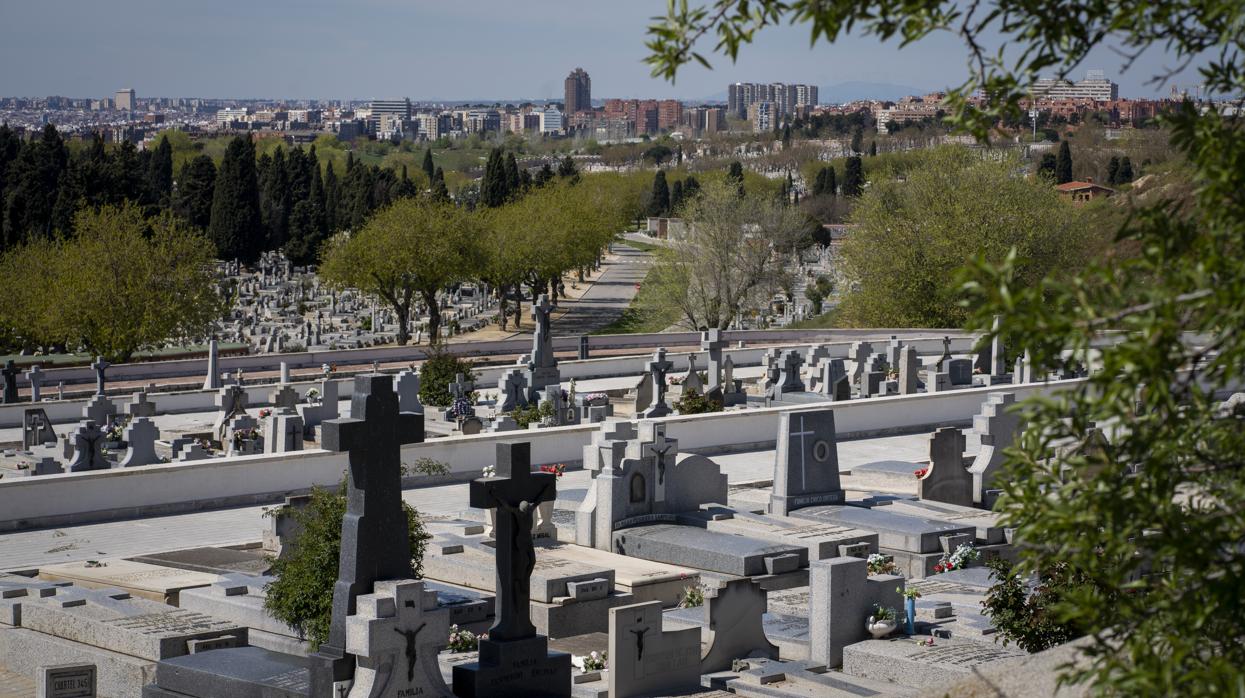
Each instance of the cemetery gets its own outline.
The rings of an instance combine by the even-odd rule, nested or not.
[[[1021,356],[1009,372],[1003,345],[973,336],[894,331],[820,337],[796,330],[728,331],[594,339],[602,357],[584,339],[551,336],[551,301],[543,296],[531,307],[533,338],[485,348],[444,386],[448,405],[427,404],[419,353],[350,361],[358,370],[323,370],[279,342],[257,354],[146,370],[205,370],[194,390],[110,390],[109,379],[130,367],[92,361],[93,393],[71,399],[41,391],[41,371],[5,370],[0,436],[7,444],[0,460],[0,678],[47,690],[54,682],[90,684],[90,696],[613,696],[710,695],[775,696],[943,695],[968,678],[1024,671],[1033,655],[1001,642],[982,604],[994,582],[985,562],[1016,559],[1015,534],[994,512],[1005,452],[1025,426],[1014,405],[1081,385],[1097,367],[1093,350],[1065,373],[1036,375]],[[296,554],[316,493],[341,486],[345,511],[322,640],[274,615],[269,599],[283,561]],[[259,357],[276,369],[276,382],[251,380],[228,362]],[[418,560],[408,546],[405,505],[417,509],[425,535]],[[1116,428],[1106,424],[1069,448],[1108,447]],[[305,328],[312,350],[340,328]],[[287,278],[278,264],[243,285]],[[229,340],[271,337],[243,326]],[[347,352],[376,352],[363,335]],[[331,300],[353,313],[352,298]]]

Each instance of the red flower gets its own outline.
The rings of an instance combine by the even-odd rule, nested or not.
[[[923,478],[928,472],[928,468],[922,468],[914,471],[915,477],[919,478]]]

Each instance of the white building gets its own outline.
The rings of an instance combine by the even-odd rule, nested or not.
[[[1054,78],[1043,78],[1034,82],[1032,90],[1034,96],[1039,98],[1056,99],[1091,99],[1097,101],[1114,101],[1118,99],[1118,85],[1105,77],[1102,70],[1089,70],[1085,79],[1074,83],[1066,80]]]
[[[561,133],[563,129],[563,115],[561,111],[553,108],[547,108],[539,112],[539,129],[542,134],[546,134]]]

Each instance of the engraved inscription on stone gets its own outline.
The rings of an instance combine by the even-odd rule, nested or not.
[[[162,634],[185,634],[229,628],[233,626],[214,617],[199,613],[180,609],[172,611],[138,615],[100,621],[108,624],[147,635]]]
[[[913,580],[906,583],[907,587],[914,587],[924,595],[943,593],[971,593],[975,591],[971,588],[964,585],[952,583],[927,580]]]
[[[640,662],[640,676],[650,676],[668,673],[678,668],[695,664],[700,660],[700,649],[693,647],[689,647],[656,653],[650,657],[645,657],[644,661]]]
[[[998,660],[1026,656],[1025,652],[998,647],[957,645],[949,647],[945,645],[922,649],[908,655],[909,659],[931,664],[947,664],[956,666],[969,667]]]

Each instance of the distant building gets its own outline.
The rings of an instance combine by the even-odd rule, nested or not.
[[[116,91],[114,103],[117,110],[131,111],[135,110],[136,102],[135,90],[131,88]]]
[[[373,101],[370,103],[371,115],[373,119],[378,119],[383,115],[387,115],[396,117],[400,120],[408,120],[411,118],[412,110],[409,98],[398,100],[383,100]]]
[[[217,127],[223,129],[233,128],[235,124],[244,122],[248,119],[249,111],[245,108],[225,108],[217,111],[216,116]]]
[[[777,122],[777,116],[774,103],[769,101],[761,101],[749,105],[747,109],[747,118],[751,123],[754,131],[760,133],[773,131]]]
[[[548,107],[538,113],[539,117],[539,129],[542,134],[550,134],[561,133],[564,127],[562,112],[552,107]]]
[[[569,74],[564,83],[565,92],[564,109],[567,114],[583,111],[592,111],[591,94],[591,81],[588,73],[581,68],[577,68]]]
[[[735,83],[728,86],[728,98],[727,113],[737,118],[747,118],[749,107],[760,102],[771,102],[774,106],[775,116],[779,118],[810,109],[816,105],[818,100],[818,89],[816,85],[777,83],[766,84],[754,83]]]
[[[657,123],[658,130],[667,131],[678,128],[682,122],[683,106],[678,100],[668,99],[659,101],[657,107],[658,112]]]
[[[1070,199],[1077,204],[1083,204],[1099,197],[1109,197],[1117,193],[1114,189],[1094,183],[1091,177],[1084,181],[1075,181],[1057,185],[1056,190],[1062,195]]]
[[[1105,77],[1103,71],[1097,70],[1089,70],[1085,79],[1074,83],[1062,79],[1050,78],[1040,79],[1034,82],[1032,89],[1032,93],[1035,97],[1053,99],[1090,99],[1096,101],[1114,101],[1119,99],[1118,85]]]

